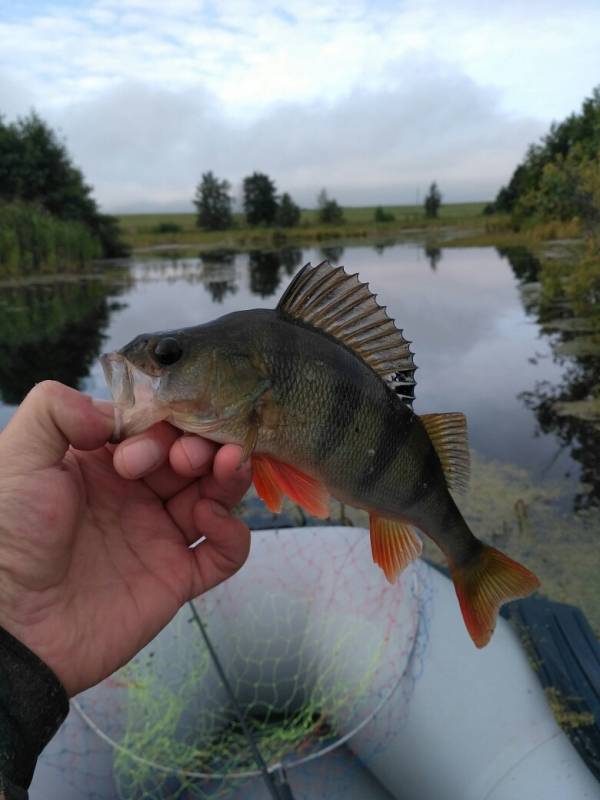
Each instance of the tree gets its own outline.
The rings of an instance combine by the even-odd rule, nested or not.
[[[243,180],[243,205],[248,225],[257,225],[261,224],[270,225],[275,222],[278,208],[275,183],[265,174],[256,172]]]
[[[300,207],[294,203],[292,199],[288,193],[284,193],[281,198],[277,212],[276,220],[279,225],[283,227],[293,227],[297,226],[300,220],[301,212]]]
[[[560,123],[553,123],[549,131],[538,143],[530,145],[523,160],[515,169],[508,184],[499,190],[494,205],[496,211],[511,213],[515,212],[515,219],[526,217],[539,216],[539,210],[535,202],[540,190],[544,191],[544,186],[555,177],[548,166],[569,163],[570,168],[597,160],[600,144],[600,85],[593,90],[591,97],[585,99],[580,112],[571,114]]]
[[[430,218],[437,218],[440,205],[441,207],[442,196],[435,181],[430,186],[429,191],[425,199],[424,204],[425,215]]]
[[[317,198],[318,208],[318,221],[325,224],[335,224],[344,222],[344,216],[343,211],[335,199],[329,198],[325,189],[322,189]]]
[[[91,188],[85,181],[82,173],[72,162],[65,145],[52,129],[33,111],[29,116],[8,125],[0,118],[0,199],[9,202],[22,202],[40,207],[59,219],[79,222],[87,226],[100,241],[105,255],[110,257],[126,254],[127,249],[121,241],[117,218],[101,213],[91,194]]]
[[[197,211],[196,226],[212,230],[223,230],[232,226],[232,200],[229,193],[231,184],[226,180],[220,180],[213,175],[212,171],[203,173],[201,182],[197,185],[194,201]]]

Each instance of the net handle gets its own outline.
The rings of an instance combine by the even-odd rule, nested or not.
[[[294,800],[290,787],[282,768],[277,778],[270,772],[253,735],[246,722],[244,714],[240,706],[215,649],[208,635],[207,631],[193,602],[190,599],[189,603],[193,618],[199,629],[202,637],[215,667],[248,742],[250,749],[260,771],[266,787],[273,800]]]

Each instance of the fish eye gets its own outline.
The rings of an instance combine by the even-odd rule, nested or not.
[[[166,366],[171,365],[178,361],[182,354],[182,348],[176,339],[172,337],[167,337],[160,340],[156,345],[154,349],[154,355],[160,364]]]

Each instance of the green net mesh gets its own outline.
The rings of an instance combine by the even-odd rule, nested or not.
[[[362,764],[387,747],[403,720],[425,644],[427,582],[419,565],[407,571],[400,582],[391,587],[371,559],[368,532],[355,528],[308,528],[254,532],[250,561],[238,575],[195,601],[195,609],[218,656],[250,732],[270,772],[285,770],[296,797],[342,797],[352,777],[348,761],[357,752]],[[71,782],[87,793],[73,796],[96,798],[226,798],[268,797],[251,747],[190,608],[185,606],[169,626],[120,672],[76,700],[71,740],[56,744],[55,764],[69,752]]]

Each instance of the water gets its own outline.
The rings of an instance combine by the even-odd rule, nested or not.
[[[471,448],[485,460],[495,460],[525,467],[534,482],[561,479],[562,500],[572,501],[580,492],[581,464],[555,432],[541,433],[537,419],[522,397],[541,381],[559,384],[565,368],[553,358],[550,339],[524,307],[520,282],[510,264],[494,248],[428,249],[407,243],[386,248],[361,247],[246,254],[223,253],[199,258],[133,260],[119,269],[112,268],[96,279],[47,280],[25,286],[0,286],[0,426],[4,425],[27,390],[40,379],[55,378],[102,398],[108,394],[97,358],[100,352],[118,348],[140,332],[192,325],[234,310],[273,306],[294,273],[305,261],[319,262],[325,255],[368,281],[412,343],[417,369],[417,413],[461,410],[467,415]]]
[[[98,359],[100,352],[117,349],[141,332],[198,324],[228,312],[255,307],[273,307],[292,276],[306,260],[317,264],[324,256],[366,279],[411,341],[417,366],[416,413],[463,411],[467,416],[474,461],[470,494],[459,504],[473,530],[487,541],[498,546],[539,574],[545,595],[581,606],[594,628],[600,630],[599,534],[600,463],[597,430],[589,423],[557,417],[547,399],[555,396],[576,399],[596,381],[597,361],[560,356],[556,343],[565,337],[548,327],[537,284],[539,264],[526,253],[502,253],[493,248],[441,249],[405,244],[381,248],[355,247],[244,254],[223,253],[195,258],[138,258],[121,265],[107,265],[86,278],[58,277],[24,283],[0,283],[0,428],[8,421],[22,397],[35,382],[53,377],[98,397],[109,397]],[[60,744],[57,760],[61,797],[65,776],[80,773],[89,784],[88,771],[98,774],[97,741],[88,730],[92,745]],[[61,765],[77,763],[77,752],[83,759],[79,767]],[[432,547],[426,555],[440,557]]]

